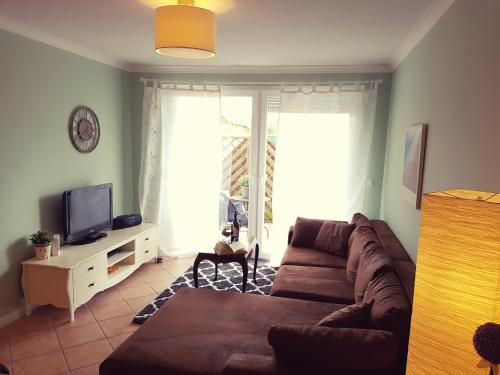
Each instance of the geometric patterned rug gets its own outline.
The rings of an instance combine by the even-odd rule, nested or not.
[[[214,264],[209,261],[205,260],[199,263],[198,272],[198,278],[199,288],[206,288],[221,291],[226,291],[241,292],[242,280],[243,276],[240,265],[236,263],[219,264],[218,281],[213,281],[215,274],[215,269]],[[148,319],[179,290],[186,287],[194,287],[192,266],[185,271],[184,275],[175,280],[172,284],[134,317],[133,322],[138,324],[142,324]],[[253,266],[249,265],[246,293],[269,295],[278,267],[261,266],[257,266],[256,285],[253,280]]]

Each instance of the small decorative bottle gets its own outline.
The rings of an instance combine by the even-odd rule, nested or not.
[[[55,257],[59,255],[60,245],[60,235],[58,234],[54,234],[52,239],[51,254],[51,255]]]
[[[232,242],[238,241],[239,239],[240,224],[237,219],[237,212],[235,209],[234,214],[234,216],[232,224],[232,228],[231,241]]]

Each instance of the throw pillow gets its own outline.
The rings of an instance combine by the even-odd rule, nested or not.
[[[302,247],[312,247],[324,220],[301,218],[303,217],[298,217],[294,226],[293,233],[291,241],[291,246]]]
[[[367,226],[371,228],[373,228],[373,227],[370,220],[364,215],[360,213],[355,213],[352,218],[351,223],[351,224],[355,224],[357,226]]]
[[[371,371],[393,369],[397,362],[397,343],[393,334],[389,332],[366,329],[318,327],[314,326],[300,326],[284,325],[282,326],[272,326],[268,333],[268,342],[272,346],[278,360],[288,364],[296,364],[313,368],[332,370],[352,370]]]
[[[348,252],[348,256],[346,268],[346,278],[350,283],[354,283],[356,279],[356,275],[359,263],[359,259],[362,251],[365,247],[367,245],[372,242],[378,242],[378,238],[374,231],[370,227],[362,226],[354,229],[351,235],[352,241],[349,247]]]
[[[347,306],[341,309],[335,311],[330,314],[318,322],[315,326],[322,326],[336,328],[367,328],[370,320],[370,316],[371,304],[358,303],[356,304]]]
[[[362,301],[369,282],[380,272],[392,269],[392,262],[385,250],[378,242],[371,242],[365,246],[360,255],[358,268],[356,274],[355,284],[354,286],[355,302],[358,303]]]
[[[322,225],[318,233],[313,246],[316,249],[324,251],[342,257],[346,257],[347,253],[348,243],[349,238],[355,226],[354,224],[350,224],[338,221],[325,221]]]
[[[406,296],[396,275],[391,271],[387,271],[379,274],[372,280],[369,283],[363,299],[363,303],[373,303],[370,318],[370,328],[380,330],[390,331],[396,334],[403,345],[407,342],[410,326],[411,309],[410,304]]]

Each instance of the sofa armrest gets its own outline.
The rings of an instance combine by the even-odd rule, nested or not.
[[[286,363],[295,363],[301,365],[312,365],[316,368],[335,370],[341,369],[359,371],[370,371],[374,373],[379,370],[392,370],[397,367],[398,353],[397,337],[391,332],[368,329],[320,327],[314,326],[302,326],[284,325],[271,327],[268,334],[268,340],[275,352],[277,359]]]
[[[312,370],[309,368],[302,368],[295,366],[289,366],[277,360],[275,356],[271,356],[251,354],[236,353],[231,356],[224,365],[221,375],[332,375],[331,371]]]
[[[291,243],[291,241],[293,236],[294,230],[294,226],[290,226],[288,234],[288,245],[292,244]]]

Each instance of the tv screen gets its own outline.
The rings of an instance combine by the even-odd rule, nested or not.
[[[64,233],[65,240],[67,243],[89,239],[88,243],[96,239],[99,231],[111,227],[113,222],[112,199],[112,183],[104,184],[75,189],[64,192],[63,197]]]

